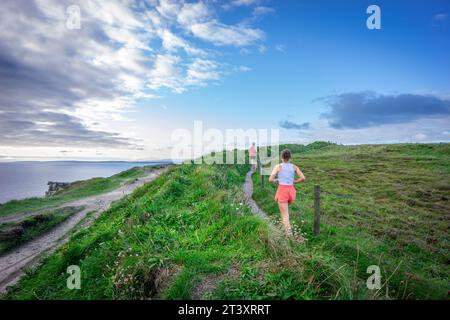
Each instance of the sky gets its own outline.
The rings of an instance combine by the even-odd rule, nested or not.
[[[168,159],[173,158],[174,132],[192,132],[195,121],[201,121],[203,128],[224,132],[228,129],[278,129],[280,142],[306,143],[323,140],[346,144],[450,142],[450,2],[446,0],[411,1],[399,0],[337,0],[333,1],[273,0],[108,0],[1,0],[0,5],[0,161],[23,160],[139,160]],[[366,22],[373,12],[366,12],[371,4],[380,8],[380,29],[369,29]]]

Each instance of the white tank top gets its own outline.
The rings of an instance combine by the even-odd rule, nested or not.
[[[294,183],[295,172],[294,165],[291,163],[284,163],[280,164],[280,170],[278,174],[279,185],[293,185]]]

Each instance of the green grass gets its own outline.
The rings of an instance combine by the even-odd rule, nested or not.
[[[291,218],[311,239],[305,247],[307,251],[321,249],[321,254],[343,265],[345,269],[356,274],[355,280],[361,283],[367,278],[366,269],[371,264],[380,266],[384,281],[390,278],[378,294],[386,298],[446,298],[449,287],[450,271],[448,267],[450,259],[449,249],[450,175],[450,144],[430,144],[404,145],[327,146],[295,154],[293,161],[303,170],[307,178],[305,183],[297,186],[299,198],[291,210]],[[313,212],[313,187],[316,183],[321,186],[322,235],[316,238],[311,236]],[[268,185],[263,189],[258,182],[255,192],[255,198],[262,208],[276,216],[278,211],[272,199],[275,192],[275,186]],[[259,181],[259,176],[254,176],[255,183]]]
[[[137,178],[144,176],[151,170],[162,167],[160,166],[147,166],[143,167],[136,167],[122,172],[107,178],[94,178],[87,180],[75,182],[67,189],[59,192],[51,197],[40,198],[38,197],[19,200],[14,200],[0,205],[0,217],[25,212],[31,212],[46,209],[53,207],[59,206],[67,202],[112,191],[125,183],[132,181]]]
[[[44,234],[76,213],[84,209],[83,207],[64,207],[64,208],[52,210],[38,215],[27,218],[18,222],[7,223],[0,225],[0,255],[11,250],[20,245],[38,237]]]
[[[292,220],[309,240],[302,246],[285,238],[279,228],[252,215],[244,204],[242,185],[249,165],[183,165],[175,167],[154,181],[138,189],[131,195],[117,202],[88,229],[76,232],[69,241],[38,268],[32,270],[3,298],[8,299],[178,299],[198,297],[213,299],[322,299],[446,298],[448,286],[448,219],[449,145],[394,145],[346,147],[317,142],[309,147],[299,146],[295,161],[304,171],[308,182],[298,186],[299,199],[292,209]],[[323,188],[321,236],[312,237],[312,188],[317,182]],[[255,199],[276,221],[277,209],[273,201],[274,187],[269,185],[263,190],[258,183],[259,177],[255,176]],[[383,287],[379,292],[366,289],[366,267],[372,264],[380,265]],[[81,290],[66,289],[67,267],[75,264],[81,267]]]

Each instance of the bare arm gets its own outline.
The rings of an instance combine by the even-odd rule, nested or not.
[[[269,182],[274,183],[272,182],[277,182],[275,178],[279,171],[279,165],[276,165],[273,169],[271,174],[269,178]]]
[[[306,178],[305,177],[301,170],[296,166],[295,167],[295,171],[297,175],[299,178],[295,180],[294,179],[294,183],[299,183],[305,181]]]

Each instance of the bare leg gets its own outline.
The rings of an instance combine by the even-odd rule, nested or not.
[[[281,219],[283,226],[285,230],[286,235],[290,236],[292,235],[292,231],[291,226],[289,220],[289,212],[288,203],[284,203],[278,202],[279,210],[280,208]]]

